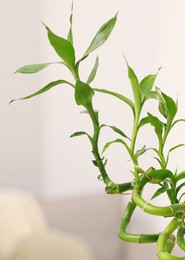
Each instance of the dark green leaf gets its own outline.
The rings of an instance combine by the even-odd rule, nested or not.
[[[92,162],[94,165],[94,166],[98,167],[98,165],[96,161],[97,160],[92,160]]]
[[[74,68],[75,62],[75,52],[73,47],[70,41],[67,40],[56,35],[45,25],[46,28],[48,33],[48,38],[50,42],[50,43],[55,50],[56,52],[62,60],[66,63],[69,68]]]
[[[23,100],[31,98],[41,94],[45,92],[58,85],[63,84],[67,84],[73,87],[74,87],[71,83],[64,80],[58,80],[56,81],[50,82],[50,83],[38,91],[33,94],[32,94],[28,96],[16,99],[11,100],[10,103],[11,103],[18,100]]]
[[[43,69],[52,64],[63,64],[60,62],[51,62],[49,63],[36,64],[28,65],[24,66],[15,71],[15,73],[19,73],[32,74],[37,72]]]
[[[100,127],[109,127],[110,128],[115,132],[126,138],[130,140],[130,139],[123,131],[118,128],[114,126],[111,126],[104,124]]]
[[[73,44],[73,34],[72,30],[73,16],[73,2],[71,8],[70,23],[70,27],[69,32],[67,38],[68,41],[71,42],[72,46]]]
[[[166,186],[162,186],[164,187],[159,188],[154,194],[151,199],[151,200],[166,192],[168,192],[166,191],[170,188]]]
[[[133,112],[133,114],[135,114],[135,110],[134,105],[132,101],[126,97],[118,93],[114,92],[104,89],[100,89],[94,88],[95,91],[108,94],[113,96],[121,100],[127,104],[128,105],[129,105]]]
[[[82,59],[86,58],[89,54],[99,47],[103,45],[106,40],[107,40],[113,29],[115,25],[117,18],[117,13],[113,18],[109,20],[104,24],[102,25],[96,34],[88,48],[84,54],[82,58]]]
[[[88,107],[92,105],[92,100],[94,93],[93,89],[87,84],[80,81],[77,81],[75,91],[75,98],[77,105],[82,105],[87,108]]]
[[[96,75],[99,63],[99,58],[97,57],[93,68],[87,80],[87,84],[90,84],[94,79]]]

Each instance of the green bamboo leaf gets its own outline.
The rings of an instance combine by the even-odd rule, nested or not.
[[[75,98],[77,105],[82,105],[87,108],[92,106],[92,99],[94,95],[94,92],[92,88],[87,84],[80,81],[77,81],[75,91]]]
[[[131,108],[134,115],[135,115],[135,111],[134,104],[130,99],[118,93],[114,92],[104,89],[93,88],[94,90],[95,91],[111,95],[121,100],[127,104]]]
[[[145,144],[142,148],[136,151],[135,156],[137,158],[143,154],[148,150],[146,147],[146,146]]]
[[[148,116],[150,123],[154,128],[160,142],[161,142],[162,138],[163,128],[163,123],[156,117],[149,113],[148,112]]]
[[[176,104],[173,99],[169,96],[168,96],[164,93],[161,92],[162,95],[166,103],[167,112],[168,124],[172,125],[171,124],[177,112],[177,108]]]
[[[44,87],[38,91],[30,95],[20,98],[11,100],[10,103],[11,103],[18,100],[23,100],[32,98],[45,92],[58,85],[63,84],[67,84],[73,87],[74,87],[70,82],[63,80],[59,80],[51,82]]]
[[[174,181],[174,177],[173,173],[169,170],[165,169],[158,169],[160,170],[155,170],[151,171],[148,175],[151,177],[155,184],[156,183],[160,183],[167,179],[170,179],[172,183],[176,182]]]
[[[149,75],[144,78],[140,83],[140,86],[142,97],[143,100],[144,98],[145,97],[147,93],[151,91],[154,85],[156,78],[157,74],[152,74],[154,75]]]
[[[127,64],[128,72],[128,76],[130,80],[132,88],[134,99],[136,111],[136,113],[140,113],[141,106],[142,102],[142,98],[141,94],[140,85],[137,77],[135,73],[131,67],[129,65],[126,59],[125,59]]]
[[[162,94],[162,93],[159,88],[156,88],[156,92],[159,102],[158,109],[161,114],[167,119],[167,113],[168,113],[167,109],[166,102]]]
[[[185,179],[185,171],[183,171],[181,172],[175,176],[175,181],[178,182],[180,180]]]
[[[112,31],[115,25],[117,18],[117,13],[114,17],[109,20],[104,24],[102,25],[96,34],[86,51],[83,56],[81,60],[85,59],[89,54],[98,48],[103,45],[108,38]]]
[[[67,40],[56,35],[45,25],[44,25],[48,33],[48,38],[50,42],[50,43],[56,52],[62,60],[66,63],[69,68],[74,68],[75,62],[75,52],[73,46],[70,41]]]
[[[155,91],[149,91],[149,93],[148,91],[144,97],[143,102],[144,102],[150,99],[154,99],[158,100],[158,97]]]
[[[104,124],[100,126],[102,127],[100,128],[105,127],[109,127],[110,128],[115,132],[121,135],[121,136],[130,140],[130,139],[123,131],[118,128],[117,127]]]
[[[36,73],[43,69],[52,64],[62,64],[62,62],[49,62],[51,63],[47,63],[33,64],[24,66],[15,71],[15,73],[20,73],[31,74]]]
[[[139,129],[143,126],[150,123],[149,117],[148,116],[143,118],[142,118],[139,123],[138,128]]]
[[[97,56],[95,63],[91,72],[87,80],[87,84],[90,84],[94,79],[96,75],[99,64],[99,59]]]
[[[176,194],[178,194],[181,189],[185,186],[185,182],[181,183],[176,189]]]
[[[176,149],[185,145],[185,144],[179,144],[175,146],[170,149],[169,150],[167,154],[166,161],[166,166],[169,160],[170,153]]]
[[[129,147],[126,143],[127,142],[125,142],[121,139],[115,139],[115,140],[108,142],[104,145],[102,152],[102,154],[113,144],[118,143],[122,144],[126,149],[129,154],[131,158],[134,163],[138,163],[136,161],[136,159],[134,155]]]
[[[70,137],[72,138],[73,137],[77,137],[85,135],[88,137],[91,142],[93,142],[93,140],[91,136],[87,133],[83,131],[81,131],[73,133]]]
[[[71,7],[70,23],[70,27],[67,38],[68,41],[71,42],[72,46],[73,44],[73,33],[72,29],[73,17],[73,1]]]
[[[172,125],[172,127],[178,123],[181,122],[185,122],[185,119],[177,119],[179,120],[175,120]]]
[[[166,186],[162,186],[164,187],[159,188],[153,195],[151,198],[151,200],[157,197],[166,192],[168,192],[166,191],[170,188]]]

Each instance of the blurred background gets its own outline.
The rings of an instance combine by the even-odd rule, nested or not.
[[[36,74],[28,75],[13,73],[23,65],[56,61],[60,60],[49,44],[43,22],[50,27],[52,31],[59,35],[66,37],[69,27],[69,18],[71,6],[71,0],[35,0],[29,1],[19,0],[13,1],[9,0],[5,1],[0,0],[0,24],[1,30],[0,53],[0,69],[1,73],[0,82],[1,95],[0,102],[0,173],[0,188],[10,188],[29,191],[39,198],[70,200],[78,197],[82,198],[99,194],[104,194],[104,184],[97,180],[98,173],[92,162],[91,148],[85,137],[69,138],[72,133],[80,130],[91,131],[91,125],[87,115],[79,113],[84,109],[77,107],[74,101],[72,88],[64,85],[58,86],[44,94],[32,99],[24,101],[19,101],[9,105],[10,100],[28,95],[38,90],[51,81],[59,79],[72,80],[69,72],[63,67],[59,65],[52,65]],[[124,54],[140,80],[145,76],[157,72],[158,68],[162,66],[156,85],[169,95],[179,98],[179,117],[185,117],[184,103],[185,91],[185,15],[185,2],[181,0],[142,0],[138,1],[130,0],[73,0],[74,6],[74,41],[78,59],[82,56],[100,26],[119,11],[117,24],[111,36],[104,46],[97,50],[82,64],[81,75],[84,80],[88,77],[97,55],[101,61],[97,76],[91,86],[99,88],[107,88],[124,94],[131,98],[131,91],[127,75],[126,65],[122,54]],[[132,125],[132,115],[125,105],[116,101],[112,98],[98,93],[95,98],[96,109],[100,111],[100,118],[103,123],[115,125],[122,128],[128,135]],[[110,176],[116,182],[124,182],[131,178],[129,171],[131,165],[126,154],[119,146],[115,145],[107,153]],[[171,139],[167,145],[171,146],[185,141],[183,124],[180,124],[171,135]],[[174,152],[174,156],[170,163],[172,169],[184,170],[183,165],[184,152],[183,148],[178,152]],[[144,141],[148,146],[157,142],[153,134],[148,135],[148,127],[141,132],[138,145],[140,149]],[[150,223],[145,225],[154,232],[164,225],[163,221],[159,223],[156,219],[151,217]],[[151,153],[149,157],[143,156],[142,163],[144,168],[154,163]],[[114,135],[108,129],[101,141],[111,141]],[[154,101],[154,106],[149,105],[146,109],[152,111],[157,109]],[[121,203],[125,205],[128,198],[124,196]],[[130,251],[131,256],[123,259],[134,259]],[[139,210],[135,218],[142,214]],[[140,219],[145,222],[144,216]],[[106,259],[102,256],[100,260]],[[156,224],[151,226],[152,222]]]

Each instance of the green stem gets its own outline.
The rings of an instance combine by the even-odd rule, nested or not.
[[[185,251],[185,241],[184,237],[185,233],[185,228],[181,227],[178,229],[177,236],[177,243],[182,250]]]
[[[131,218],[136,207],[136,204],[131,201],[128,203],[122,218],[121,221],[119,235],[120,239],[128,242],[143,243],[152,243],[156,242],[158,238],[158,234],[135,234],[129,233],[126,231]]]
[[[159,236],[157,243],[157,251],[159,260],[185,260],[185,257],[179,257],[171,255],[168,251],[167,253],[167,248],[166,248],[168,240],[170,239],[170,237],[174,231],[178,228],[179,224],[178,219],[175,217],[168,225],[165,229]]]

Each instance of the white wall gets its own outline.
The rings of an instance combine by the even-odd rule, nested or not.
[[[88,116],[80,114],[81,108],[76,106],[73,97],[73,90],[66,86],[60,86],[41,96],[31,100],[17,103],[7,106],[10,99],[32,93],[49,82],[60,78],[72,80],[69,74],[62,66],[54,65],[35,75],[17,75],[13,74],[16,68],[25,64],[52,61],[58,61],[59,59],[47,41],[47,36],[41,20],[48,25],[56,33],[65,36],[68,31],[71,2],[67,0],[48,0],[27,2],[19,0],[14,3],[8,1],[1,3],[1,20],[3,37],[4,41],[1,41],[1,87],[2,101],[0,106],[1,124],[1,166],[0,186],[22,187],[47,196],[68,196],[104,190],[104,184],[97,181],[98,172],[91,162],[92,157],[90,145],[85,137],[70,139],[70,134],[79,130],[85,130],[92,131]],[[96,1],[74,0],[74,35],[78,58],[82,55],[99,27],[119,10],[117,25],[107,43],[94,54],[82,65],[81,72],[83,80],[87,77],[97,54],[100,58],[100,66],[98,74],[92,86],[109,88],[131,96],[125,63],[122,56],[123,52],[141,80],[147,74],[156,72],[159,66],[164,65],[159,75],[157,83],[159,87],[168,93],[176,97],[179,92],[183,94],[179,98],[180,115],[183,115],[184,79],[184,26],[184,15],[185,4],[183,0],[143,1],[128,0],[122,1],[106,0]],[[100,116],[103,122],[120,126],[128,133],[130,129],[131,114],[125,106],[111,98],[99,94],[95,99],[96,108],[101,111]],[[127,156],[119,146],[115,146],[107,154],[109,158],[108,168],[111,176],[115,181],[124,181],[130,176],[129,169],[130,165],[127,161]],[[171,143],[183,142],[183,126],[182,124]],[[174,169],[177,163],[183,169],[182,158],[179,154],[171,164]],[[151,136],[147,137],[147,132],[145,131],[137,144],[142,146],[143,136],[147,143],[151,141]],[[111,132],[107,132],[104,141],[113,138]],[[151,161],[143,160],[143,166],[148,165]]]

